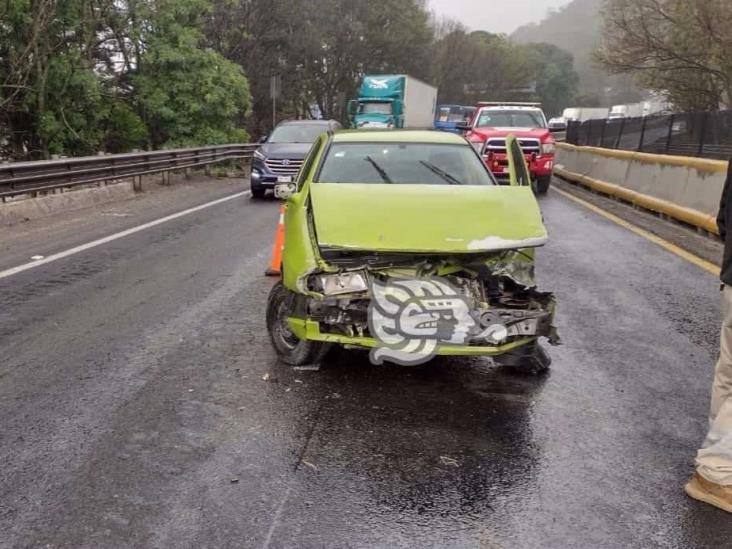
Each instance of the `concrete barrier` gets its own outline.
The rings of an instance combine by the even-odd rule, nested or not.
[[[650,210],[657,212],[717,234],[716,217],[728,166],[727,162],[705,159],[650,154],[570,145],[559,142],[558,147],[556,174],[561,177]]]
[[[42,218],[63,212],[73,211],[100,204],[104,204],[133,197],[136,193],[130,180],[96,188],[75,189],[67,192],[51,194],[35,198],[22,198],[10,201],[0,205],[0,226],[8,226],[34,219]]]

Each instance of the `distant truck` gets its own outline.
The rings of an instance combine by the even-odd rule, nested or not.
[[[645,116],[644,113],[644,105],[640,102],[635,104],[623,105],[616,105],[611,108],[609,114],[608,119],[613,120],[627,118],[633,118]]]
[[[358,129],[373,128],[431,128],[434,122],[437,97],[437,89],[408,75],[366,75],[361,85],[358,98],[349,102],[348,109],[351,126]]]
[[[604,119],[608,118],[609,112],[609,108],[588,108],[577,107],[573,108],[568,108],[564,109],[562,116],[567,122],[572,121],[578,121],[582,122],[594,119]]]
[[[476,108],[472,106],[448,105],[438,105],[437,114],[434,123],[434,128],[438,130],[461,134],[460,126],[463,126],[469,122],[475,112]]]
[[[664,112],[668,110],[668,105],[666,101],[662,99],[653,99],[644,102],[625,105],[616,105],[611,108],[608,118],[612,120],[627,118],[645,117]]]

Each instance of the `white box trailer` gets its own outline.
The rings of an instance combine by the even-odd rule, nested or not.
[[[436,112],[438,89],[415,78],[405,75],[404,110],[403,128],[433,128]]]

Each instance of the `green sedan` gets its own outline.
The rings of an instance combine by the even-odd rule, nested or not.
[[[321,135],[311,150],[295,183],[277,186],[275,194],[286,201],[282,280],[273,287],[268,299],[267,325],[274,349],[284,362],[295,365],[319,362],[334,344],[368,350],[373,363],[421,364],[438,355],[490,355],[498,364],[539,373],[549,368],[550,358],[539,342],[540,337],[559,343],[553,323],[555,303],[553,294],[537,290],[534,281],[534,249],[547,243],[547,234],[518,142],[509,137],[510,185],[499,185],[466,140],[454,134],[426,131],[345,131]]]

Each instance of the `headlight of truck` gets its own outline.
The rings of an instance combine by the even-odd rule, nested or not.
[[[542,155],[543,154],[554,154],[556,150],[556,146],[554,142],[548,142],[546,143],[542,143],[541,148]]]
[[[323,294],[327,296],[331,296],[368,291],[368,287],[365,275],[359,272],[344,273],[331,275],[322,275],[317,278],[322,289]]]
[[[259,150],[256,150],[254,153],[254,158],[264,161],[266,160],[266,156]]]

